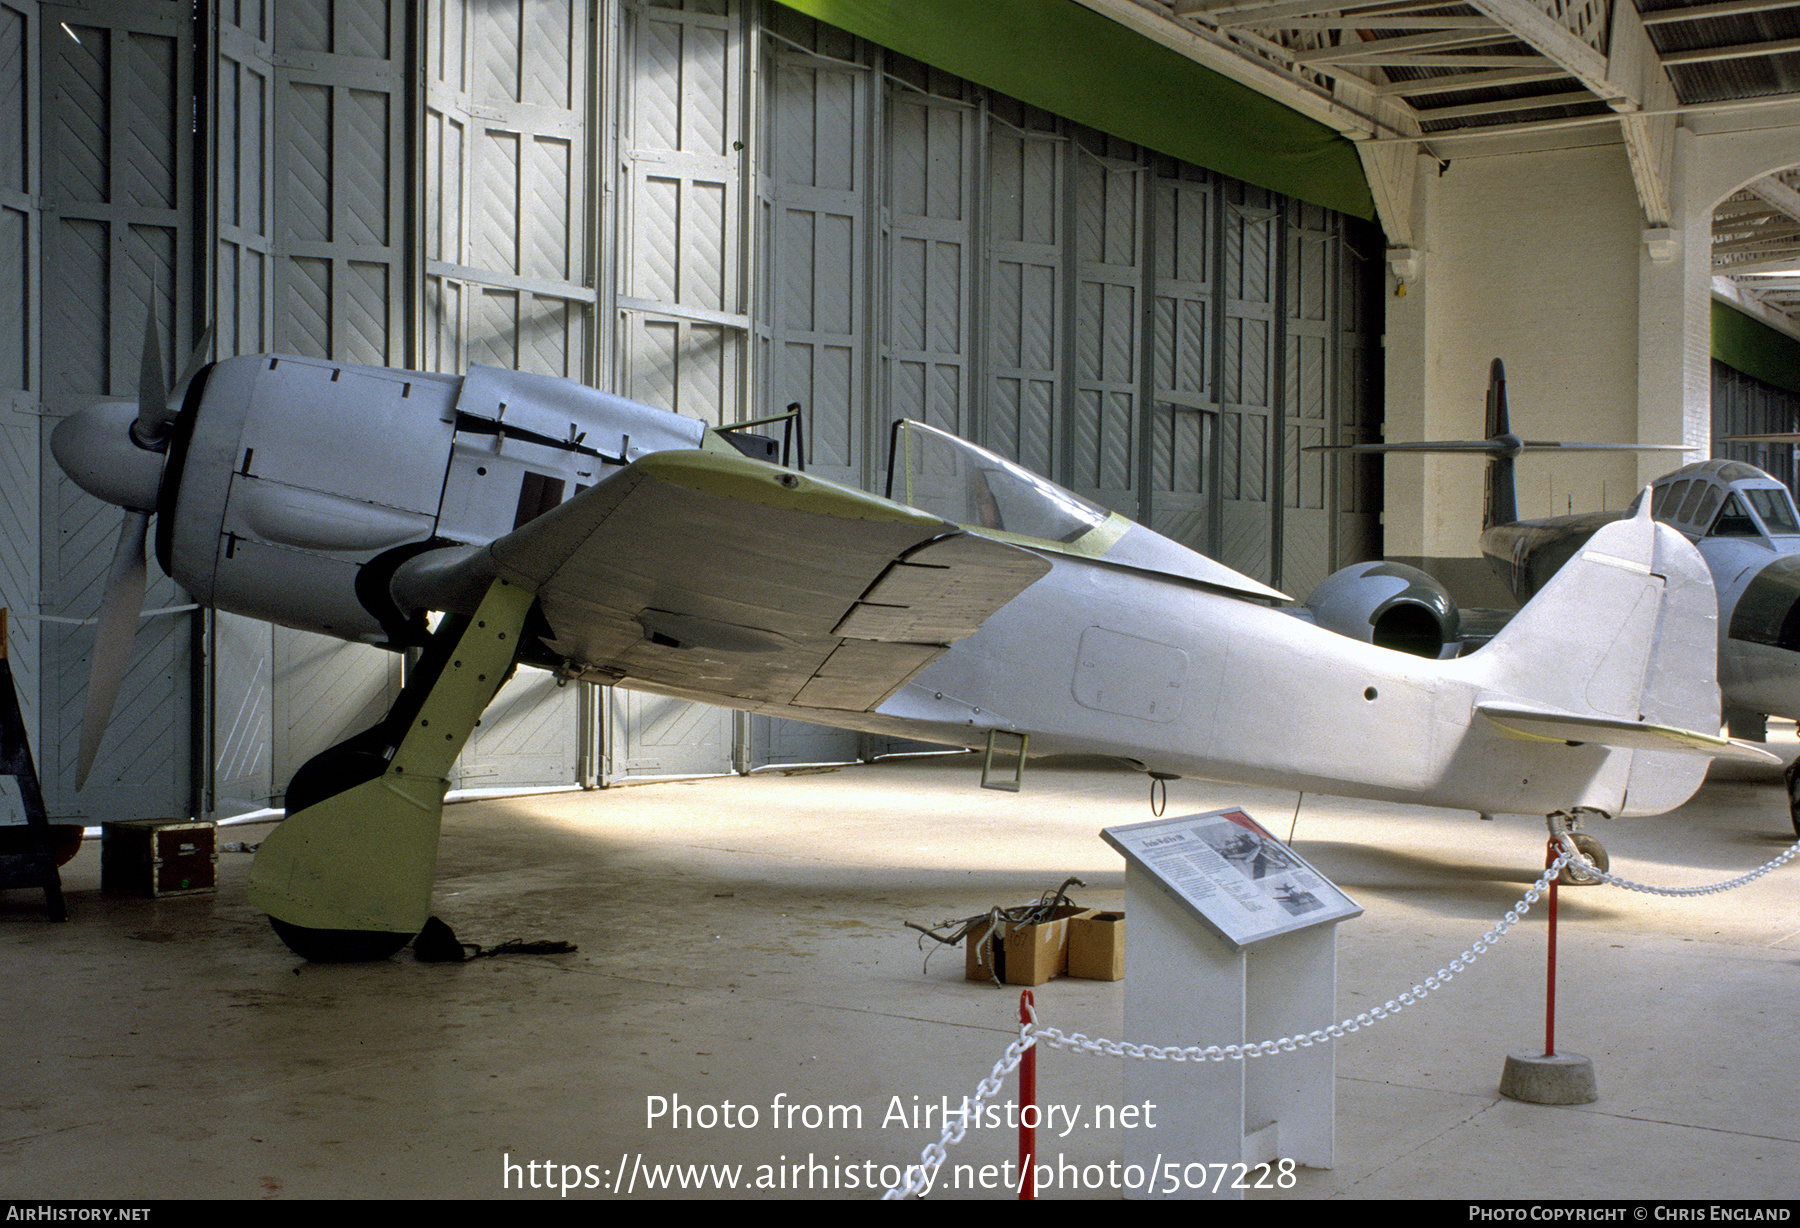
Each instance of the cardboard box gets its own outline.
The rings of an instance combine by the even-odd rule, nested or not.
[[[1068,975],[1079,978],[1112,981],[1123,979],[1124,968],[1125,913],[1121,912],[1101,912],[1095,911],[1071,918],[1069,923]]]
[[[1089,911],[1076,905],[1061,905],[1045,921],[1027,925],[1006,923],[986,942],[987,950],[982,951],[983,928],[970,933],[965,950],[965,974],[967,979],[985,981],[994,973],[1007,985],[1037,986],[1064,972],[1067,968],[1069,919]]]
[[[153,897],[210,892],[216,889],[216,829],[214,823],[168,819],[143,819],[102,823],[102,889],[110,893]]]

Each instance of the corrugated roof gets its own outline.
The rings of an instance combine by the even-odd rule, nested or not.
[[[1336,109],[1341,130],[1361,139],[1417,139],[1446,158],[1456,139],[1559,125],[1590,125],[1599,118],[1648,112],[1644,123],[1672,124],[1671,114],[1681,108],[1800,98],[1800,0],[1647,0],[1619,11],[1620,0],[1474,0],[1459,4],[1405,0],[1352,3],[1303,0],[1082,0],[1157,37],[1159,24],[1194,58],[1238,57],[1279,98],[1281,80],[1291,81],[1293,106]],[[1715,226],[1715,269],[1765,305],[1792,313],[1800,311],[1800,296],[1767,272],[1783,262],[1800,272],[1800,179],[1791,172],[1756,185],[1722,207]],[[1667,147],[1635,130],[1634,163]],[[1640,177],[1640,195],[1653,219],[1656,202]]]

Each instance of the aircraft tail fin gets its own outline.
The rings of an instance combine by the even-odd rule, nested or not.
[[[1710,757],[1742,751],[1717,737],[1720,721],[1716,641],[1717,606],[1710,572],[1694,547],[1676,531],[1651,519],[1645,499],[1637,516],[1602,527],[1489,644],[1468,658],[1485,693],[1476,709],[1510,735],[1607,746],[1621,752],[1608,772],[1618,795],[1599,807],[1613,813],[1656,814],[1679,806],[1698,787]]]
[[[1510,426],[1504,366],[1500,358],[1492,360],[1486,406],[1487,439],[1429,442],[1307,446],[1305,451],[1345,451],[1353,454],[1392,453],[1482,455],[1488,459],[1483,530],[1516,522],[1518,518],[1514,460],[1524,452],[1687,451],[1686,445],[1615,444],[1525,440],[1514,434]]]
[[[1505,445],[1520,443],[1511,433],[1506,393],[1506,380],[1503,361],[1497,357],[1492,360],[1486,406],[1487,442],[1498,446],[1488,453],[1483,529],[1509,524],[1518,520],[1515,470],[1514,461],[1519,449]]]

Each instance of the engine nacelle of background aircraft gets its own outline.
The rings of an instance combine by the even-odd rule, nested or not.
[[[1393,562],[1371,561],[1351,565],[1332,574],[1314,590],[1302,607],[1318,626],[1356,640],[1433,659],[1460,642],[1460,616],[1456,604],[1439,582],[1419,569]]]
[[[200,603],[345,639],[399,645],[416,641],[424,628],[389,597],[388,583],[397,565],[427,549],[490,542],[591,486],[606,473],[648,452],[700,446],[706,425],[562,379],[479,367],[460,377],[265,355],[219,361],[195,380],[176,426],[163,476],[156,543],[163,568]]]

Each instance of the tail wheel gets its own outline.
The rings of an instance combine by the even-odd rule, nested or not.
[[[1610,868],[1609,856],[1601,842],[1588,833],[1575,832],[1569,834],[1578,851],[1598,870],[1605,871]],[[1586,886],[1600,884],[1603,880],[1572,860],[1562,868],[1558,882],[1563,886]]]

